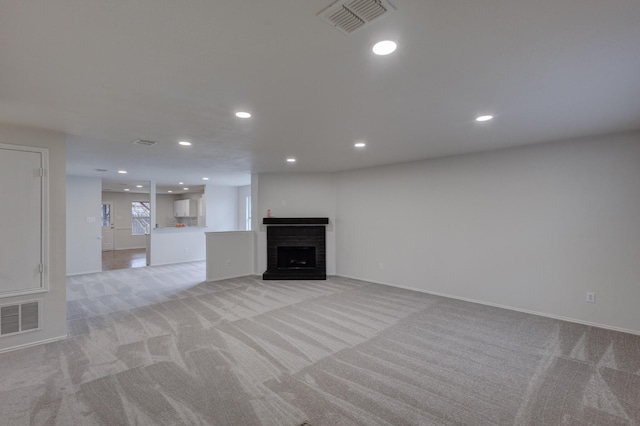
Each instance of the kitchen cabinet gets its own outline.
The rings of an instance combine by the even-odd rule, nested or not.
[[[174,217],[194,217],[198,216],[197,201],[196,199],[186,199],[182,200],[174,200]]]

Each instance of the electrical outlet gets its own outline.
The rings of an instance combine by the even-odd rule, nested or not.
[[[594,303],[596,302],[595,297],[595,292],[587,292],[586,295],[586,302],[590,303]]]
[[[379,270],[383,270],[383,263],[381,262],[379,262],[378,266]]]

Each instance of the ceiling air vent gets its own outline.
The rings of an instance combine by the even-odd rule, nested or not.
[[[396,8],[386,0],[338,0],[322,11],[317,15],[322,19],[343,32],[349,34],[367,24],[377,21]]]
[[[139,139],[132,142],[132,144],[147,146],[153,146],[157,144],[157,142],[146,140]]]

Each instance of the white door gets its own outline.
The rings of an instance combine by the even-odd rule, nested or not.
[[[115,250],[114,231],[114,224],[112,215],[113,211],[113,203],[109,201],[106,201],[102,203],[101,213],[102,227],[102,250]]]
[[[47,284],[43,273],[46,262],[45,256],[47,248],[45,243],[47,210],[43,208],[43,200],[47,186],[44,181],[46,175],[44,171],[47,167],[46,149],[0,144],[0,195],[2,199],[0,206],[0,293],[31,291],[42,288]]]

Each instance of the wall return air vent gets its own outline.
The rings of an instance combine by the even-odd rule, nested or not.
[[[394,6],[386,0],[338,0],[322,11],[317,16],[343,32],[349,34],[388,15],[388,13],[395,10]]]
[[[32,301],[19,304],[0,306],[0,336],[9,335],[32,330],[36,330],[40,328],[40,301]]]

